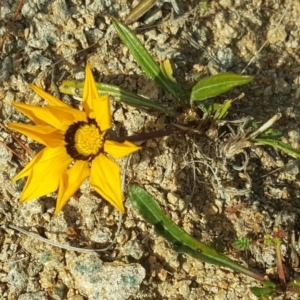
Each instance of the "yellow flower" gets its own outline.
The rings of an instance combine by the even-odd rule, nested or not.
[[[48,106],[40,107],[18,103],[12,105],[38,125],[32,125],[16,123],[8,123],[9,127],[46,146],[43,150],[39,152],[13,180],[17,180],[28,177],[19,201],[28,201],[58,190],[58,194],[55,215],[57,215],[69,199],[77,191],[84,180],[89,176],[90,185],[106,200],[124,214],[124,209],[122,197],[120,170],[118,165],[105,155],[108,154],[115,159],[125,156],[141,148],[128,141],[121,143],[106,139],[106,131],[111,128],[110,104],[108,95],[104,96],[99,96],[90,67],[87,65],[82,104],[84,112],[73,108],[34,85],[30,85],[34,91],[48,102]]]

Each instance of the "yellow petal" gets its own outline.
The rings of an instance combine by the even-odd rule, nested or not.
[[[122,143],[117,142],[109,140],[105,140],[104,147],[104,152],[109,154],[115,159],[121,158],[141,149],[142,148],[128,141],[125,141]]]
[[[92,163],[90,174],[90,185],[106,200],[110,203],[116,208],[123,213],[125,210],[123,205],[121,185],[120,171],[119,166],[104,155],[101,154],[95,158]]]
[[[39,125],[43,125],[47,124],[52,126],[63,131],[66,131],[68,127],[69,126],[65,123],[71,123],[71,121],[69,120],[62,120],[61,117],[54,113],[48,106],[42,107],[30,105],[19,103],[13,103],[13,106],[17,108],[20,111],[26,116]]]
[[[111,127],[111,122],[110,103],[108,95],[103,96],[99,96],[96,84],[91,69],[89,65],[87,65],[86,70],[84,86],[83,91],[83,106],[86,113],[90,118],[96,119],[98,125],[103,132]]]
[[[26,183],[20,198],[20,201],[28,201],[42,196],[55,191],[59,185],[60,179],[62,175],[72,161],[72,158],[67,155],[65,147],[49,148],[47,147],[41,151],[43,151],[43,155],[39,157],[38,161],[35,159],[35,163],[30,165],[30,169],[28,167],[25,173],[29,173]]]
[[[59,191],[57,200],[56,205],[55,213],[53,214],[57,215],[65,205],[66,203],[75,193],[77,191],[84,180],[89,174],[89,170],[87,161],[77,160],[75,164],[62,175],[59,186]]]
[[[101,131],[105,131],[110,128],[111,128],[111,119],[110,104],[109,97],[110,96],[106,95],[94,99],[93,102],[93,110],[89,115],[90,118],[94,118],[99,126]]]
[[[89,65],[86,65],[85,79],[83,91],[83,98],[82,96],[83,101],[83,105],[85,112],[89,115],[92,110],[93,112],[93,101],[99,97],[98,91],[96,86],[95,82],[91,69]]]
[[[87,122],[87,114],[83,111],[69,107],[68,108],[62,107],[49,106],[51,105],[43,107],[48,109],[52,114],[56,116],[60,119],[62,123],[64,123],[69,126],[71,124],[75,122],[82,121]]]
[[[32,84],[29,84],[32,89],[42,98],[48,102],[48,104],[52,105],[53,106],[65,107],[70,108],[70,106],[63,102],[59,99],[56,98],[50,94],[46,92],[40,88]]]
[[[36,116],[35,111],[36,106],[19,103],[13,102],[12,105],[26,116],[30,119],[36,124],[41,125],[48,125],[48,123],[44,120],[44,116],[42,119]]]
[[[65,144],[63,132],[52,127],[46,126],[40,126],[32,125],[17,123],[8,123],[7,125],[8,127],[17,131],[44,145],[52,148],[55,147],[62,146]]]
[[[44,156],[50,152],[46,151],[47,148],[44,148],[21,170],[13,179],[14,182],[24,177],[30,176],[29,175],[31,170],[33,165],[34,165],[40,161],[40,160],[45,158],[47,156]]]

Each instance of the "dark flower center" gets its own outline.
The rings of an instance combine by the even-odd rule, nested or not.
[[[74,123],[70,125],[65,134],[64,141],[65,139],[67,153],[75,160],[91,160],[95,158],[103,149],[105,134],[105,132],[102,132],[94,119],[88,119],[88,122],[81,121]]]

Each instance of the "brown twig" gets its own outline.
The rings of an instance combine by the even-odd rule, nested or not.
[[[17,153],[9,147],[4,143],[0,141],[0,145],[1,145],[11,152],[15,155],[21,160],[25,163],[26,163],[28,162]]]
[[[165,130],[161,130],[145,133],[139,134],[131,136],[121,137],[110,137],[106,139],[116,141],[121,143],[125,141],[135,142],[144,141],[151,139],[159,138],[162,137],[169,136],[176,133],[176,134],[183,133],[183,131],[177,128],[170,128]]]
[[[10,134],[13,139],[26,151],[30,156],[34,156],[34,152],[29,148],[25,145],[16,137],[12,133],[4,124],[0,122],[0,127],[2,127],[6,132]],[[14,151],[5,145],[5,147],[15,154],[18,157],[23,160],[20,156],[15,153]]]
[[[12,22],[9,23],[6,28],[6,31],[1,40],[0,45],[0,50],[1,50],[7,37],[9,34],[14,24],[19,13],[21,9],[23,4],[23,0],[19,0],[19,3],[13,18]],[[1,6],[1,1],[0,4]]]
[[[274,240],[276,257],[277,273],[278,271],[279,280],[282,287],[285,287],[286,285],[286,281],[284,269],[282,259],[281,249],[281,245],[282,231],[280,230],[275,226],[274,225],[273,232]]]

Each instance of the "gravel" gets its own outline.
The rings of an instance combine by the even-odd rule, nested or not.
[[[116,245],[106,252],[78,253],[51,246],[31,237],[23,235],[7,226],[14,225],[60,243],[85,248],[103,248],[114,239],[119,216],[116,211],[92,191],[86,182],[57,217],[53,216],[56,193],[31,202],[19,203],[18,199],[24,182],[12,183],[11,179],[23,168],[24,162],[2,145],[5,144],[27,162],[31,157],[13,140],[11,135],[2,128],[0,135],[0,178],[1,182],[0,221],[0,299],[73,299],[255,299],[248,288],[260,285],[255,280],[227,269],[200,262],[188,256],[176,252],[141,218],[127,200],[125,204],[127,209]],[[136,182],[145,187],[159,202],[170,218],[195,237],[215,247],[243,265],[267,274],[277,280],[274,248],[263,243],[264,236],[271,233],[275,225],[287,233],[282,239],[283,261],[288,279],[294,278],[299,271],[298,249],[300,201],[299,161],[269,147],[259,147],[247,150],[250,160],[247,171],[251,181],[251,185],[242,171],[238,171],[233,167],[243,165],[243,156],[239,155],[225,162],[214,154],[209,140],[196,133],[188,133],[144,142],[142,151],[133,155],[126,173],[128,183]],[[181,84],[189,85],[204,77],[221,72],[232,72],[256,75],[252,84],[234,90],[228,96],[233,98],[244,92],[246,97],[234,103],[228,117],[235,120],[249,115],[259,122],[264,122],[280,111],[283,116],[274,126],[283,132],[284,141],[299,149],[300,39],[300,4],[298,0],[242,1],[204,1],[178,1],[182,12],[178,15],[168,1],[160,1],[143,17],[131,25],[147,49],[157,62],[170,58],[174,67],[174,75]],[[97,81],[112,83],[160,102],[172,105],[172,98],[143,76],[142,72],[126,48],[115,35],[110,15],[124,19],[138,1],[82,0],[24,1],[14,23],[10,26],[20,1],[6,0],[0,2],[0,38],[4,39],[6,29],[10,28],[0,53],[0,114],[2,125],[9,121],[26,122],[26,118],[11,107],[13,101],[41,106],[42,101],[27,85],[32,82],[62,99],[56,88],[62,79],[83,79],[85,63],[91,64]],[[174,121],[161,114],[153,113],[112,102],[115,129],[123,136],[164,129],[165,125]],[[251,237],[253,242],[247,251],[238,251],[232,244],[241,237]],[[26,137],[13,133],[34,152],[41,148]],[[279,293],[272,299],[298,299],[297,294],[290,292],[286,295]],[[212,174],[208,165],[219,174],[219,183]],[[181,209],[190,201],[188,209],[182,214]],[[295,236],[294,249],[289,245]],[[68,99],[75,107],[79,102]],[[296,258],[291,262],[292,252]]]

